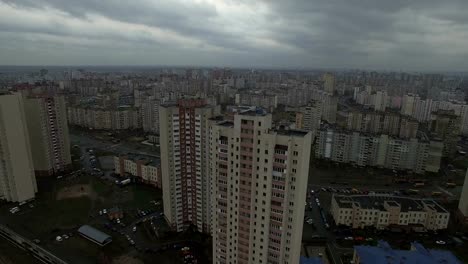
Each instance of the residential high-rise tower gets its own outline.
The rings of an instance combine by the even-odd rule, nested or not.
[[[213,121],[210,133],[210,171],[213,190],[213,263],[236,263],[240,264],[255,263],[299,263],[307,185],[312,137],[312,132],[289,130],[272,130],[272,116],[257,110],[240,114],[234,116],[234,121]]]
[[[54,95],[34,95],[36,96],[24,98],[24,102],[27,126],[28,128],[34,167],[37,176],[48,176],[71,169],[71,163],[70,144],[65,100],[64,96]]]
[[[162,183],[164,207],[164,213],[168,221],[175,230],[180,231],[192,224],[201,232],[211,232],[211,212],[210,181],[207,177],[207,154],[208,144],[206,140],[207,136],[207,122],[209,118],[219,114],[219,107],[207,105],[205,99],[181,99],[175,104],[162,104],[159,110],[160,134],[161,163]]]
[[[34,198],[37,191],[36,179],[35,178],[30,143],[24,110],[24,106],[23,97],[19,94],[0,94],[0,198],[8,201],[17,202],[25,201]]]

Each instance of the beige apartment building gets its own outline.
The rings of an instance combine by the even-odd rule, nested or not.
[[[142,99],[140,114],[141,114],[142,125],[143,131],[148,132],[159,134],[159,110],[160,100],[155,98],[154,96],[150,96]]]
[[[278,104],[278,96],[273,94],[258,93],[242,93],[240,94],[236,94],[235,97],[235,103],[238,105],[248,105],[262,107],[269,110],[270,111],[272,111],[277,108]]]
[[[463,223],[468,224],[468,169],[467,172],[465,176],[464,184],[462,188],[462,192],[460,196],[459,204],[458,208],[462,218]]]
[[[24,98],[24,102],[27,126],[28,128],[32,154],[36,176],[48,176],[71,169],[71,161],[70,144],[65,101],[64,96],[50,95],[38,95]]]
[[[213,263],[236,263],[240,264],[253,263],[280,263],[293,264],[299,263],[307,184],[309,169],[310,148],[312,141],[312,133],[294,130],[272,130],[272,115],[257,110],[235,115],[233,121],[222,121],[213,118],[210,133],[210,153],[209,164],[211,177],[213,217]]]
[[[330,211],[336,224],[349,226],[353,228],[362,228],[370,226],[380,229],[384,229],[390,226],[400,226],[409,227],[416,231],[447,229],[449,221],[450,213],[436,202],[432,200],[414,199],[407,197],[368,195],[353,195],[349,196],[341,195],[334,195],[332,199]]]
[[[160,132],[160,141],[161,159],[162,185],[165,217],[174,230],[181,231],[193,223],[199,231],[207,233],[211,232],[211,182],[207,174],[208,162],[208,144],[207,140],[208,134],[207,128],[209,118],[219,115],[221,107],[208,105],[205,99],[180,99],[177,103],[161,105],[159,110]]]
[[[334,94],[336,88],[336,84],[335,75],[331,73],[326,73],[323,75],[324,87],[324,91],[332,95]]]
[[[125,177],[128,175],[139,178],[140,181],[158,188],[162,187],[160,164],[159,160],[149,157],[139,155],[135,155],[127,154],[129,155],[114,156],[114,166],[115,174]]]
[[[105,130],[114,129],[118,130],[131,129],[137,129],[142,127],[140,112],[137,108],[129,107],[107,108],[74,107],[68,107],[68,121],[70,125],[75,125],[92,129],[107,129]]]
[[[18,202],[25,201],[34,198],[37,191],[36,181],[34,172],[33,161],[30,142],[26,120],[23,97],[19,94],[0,94],[0,198],[7,201]]]

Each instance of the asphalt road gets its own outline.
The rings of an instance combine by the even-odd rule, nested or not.
[[[324,220],[322,216],[322,210],[324,215],[328,215],[328,205],[322,205],[322,203],[328,203],[318,196],[312,195],[307,200],[307,205],[305,215],[307,217],[312,217],[314,224],[313,226],[306,223],[304,223],[303,240],[313,240],[314,236],[318,236],[326,239],[331,255],[330,257],[334,263],[338,264],[342,263],[340,256],[346,253],[352,253],[354,249],[350,248],[343,248],[339,247],[336,243],[336,238],[333,233],[329,231],[326,227],[326,223],[327,219]],[[316,202],[315,198],[319,198],[320,206]],[[308,191],[310,194],[310,189]]]

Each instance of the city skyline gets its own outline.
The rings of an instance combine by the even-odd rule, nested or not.
[[[103,2],[95,3],[91,1],[67,2],[47,0],[37,1],[15,1],[5,0],[0,2],[0,21],[2,34],[0,41],[2,63],[12,65],[197,65],[205,66],[216,65],[234,67],[315,68],[354,68],[395,70],[450,71],[467,70],[468,53],[464,47],[468,37],[465,33],[468,26],[464,13],[468,4],[462,1],[454,0],[442,3],[434,1],[390,2],[383,1],[364,3],[357,5],[348,2],[300,1],[289,2],[275,1],[188,1],[164,2],[143,1],[133,4]]]

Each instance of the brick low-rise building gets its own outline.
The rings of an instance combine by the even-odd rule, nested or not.
[[[122,155],[120,156],[114,156],[114,162],[115,174],[119,175],[123,177],[129,175],[136,177],[142,182],[156,187],[161,189],[161,178],[160,161],[156,159],[151,157],[147,157],[139,155]]]
[[[332,199],[330,212],[336,224],[349,226],[353,228],[361,228],[371,226],[381,230],[393,226],[398,226],[407,228],[411,228],[416,231],[446,229],[448,225],[450,213],[435,201],[426,199],[414,199],[407,197],[401,197],[384,195],[380,196],[376,195],[353,195],[349,196],[341,195],[334,195]]]

